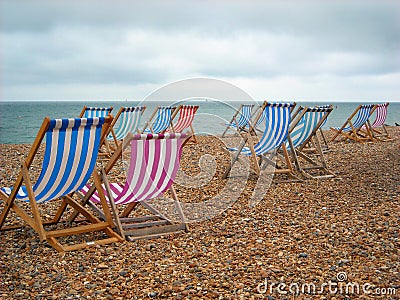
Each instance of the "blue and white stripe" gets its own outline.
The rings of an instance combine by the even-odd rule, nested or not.
[[[318,108],[307,108],[304,114],[301,119],[290,133],[290,138],[293,144],[293,147],[296,148],[304,143],[313,133],[317,129],[317,127],[320,122],[329,111],[327,108],[316,107]],[[285,141],[285,145],[290,149],[289,141]]]
[[[81,189],[88,181],[94,169],[98,153],[104,121],[104,118],[79,118],[75,119],[51,119],[46,134],[46,145],[41,172],[38,179],[33,188],[36,201],[40,203],[55,199]],[[18,192],[17,199],[27,201],[29,201],[26,187],[22,186]],[[9,195],[11,194],[11,188],[3,188],[2,190]]]
[[[124,107],[121,113],[118,118],[118,120],[114,126],[115,134],[117,140],[123,140],[128,133],[137,133],[140,123],[144,107]],[[110,135],[106,138],[109,140],[113,140],[113,136]]]
[[[157,117],[153,124],[152,123],[152,132],[155,133],[160,133],[164,131],[169,127],[171,123],[172,111],[173,111],[175,107],[159,107],[157,113]],[[145,128],[145,132],[151,132],[151,131],[148,127],[146,130]]]
[[[112,109],[111,107],[104,107],[106,108],[100,107],[86,107],[85,110],[85,114],[84,112],[83,118],[88,118],[101,117],[105,117],[109,115],[111,113]]]
[[[236,128],[241,128],[249,125],[249,122],[251,118],[251,113],[253,106],[252,104],[243,104],[242,103],[240,112],[238,112],[239,118],[236,123],[235,120],[230,123],[225,124],[228,126],[230,126]]]
[[[254,146],[255,154],[258,155],[262,155],[280,147],[287,137],[288,132],[291,119],[291,108],[295,105],[288,103],[268,103],[265,108],[263,112],[265,116],[266,127],[261,138],[258,143]],[[244,147],[240,153],[249,157],[252,153],[249,147]]]
[[[358,129],[362,127],[367,121],[369,118],[371,114],[371,110],[373,109],[374,105],[362,105],[358,112],[356,120],[352,123],[353,126],[354,127],[348,126],[342,129],[342,131],[349,132],[353,130],[353,127],[356,129]],[[339,130],[340,130],[340,127],[334,127],[334,129]]]

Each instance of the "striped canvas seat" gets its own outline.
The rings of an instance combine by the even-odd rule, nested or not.
[[[375,114],[376,112],[376,117],[374,121],[371,126],[372,128],[376,128],[384,125],[386,120],[387,112],[389,103],[383,103],[385,104],[380,104],[376,105]]]
[[[360,128],[366,123],[369,118],[371,114],[371,112],[374,107],[374,105],[363,105],[359,110],[356,119],[352,124],[352,126],[350,125],[341,129],[342,128],[338,127],[332,127],[338,130],[342,129],[340,130],[347,132],[349,132],[353,130],[353,128]]]
[[[186,132],[190,135],[190,139],[193,139],[195,143],[196,142],[197,142],[192,124],[196,113],[199,107],[200,106],[188,105],[180,105],[174,112],[172,116],[173,121],[179,112],[179,116],[177,122],[170,128],[166,130],[166,132],[170,132],[171,131],[177,133],[182,133],[185,129],[189,129],[190,131]]]
[[[113,165],[124,148],[130,146],[131,155],[125,183],[108,182],[107,176],[103,185],[107,201],[111,203],[112,207],[116,204],[142,204],[148,209],[149,205],[146,200],[157,198],[163,195],[165,191],[171,190],[173,197],[176,197],[172,184],[176,176],[179,167],[182,145],[187,136],[185,133],[167,133],[165,134],[129,134],[124,141],[124,147],[122,144],[117,153],[116,152],[105,170],[111,170]],[[113,215],[117,217],[116,223],[119,228],[121,235],[128,236],[132,239],[141,238],[145,231],[137,229],[132,231],[127,230],[123,227],[132,228],[132,226],[123,224],[135,222],[132,218],[127,219],[122,217],[118,217],[117,210]],[[182,224],[173,224],[165,217],[162,221],[164,226],[163,233],[169,232],[165,227],[175,230],[188,230],[182,214]],[[91,195],[90,200],[95,203],[99,202],[99,192],[93,190],[92,185],[87,185],[80,191],[86,195]],[[126,217],[132,211],[134,206],[128,206],[128,212],[125,212]],[[146,227],[150,227],[154,225],[152,222],[141,226]],[[154,234],[160,233],[160,229],[156,227]],[[176,203],[178,210],[182,213],[178,203]],[[147,228],[147,233],[152,232]],[[162,213],[158,214],[159,218]]]
[[[331,140],[334,141],[340,134],[346,139],[351,139],[358,142],[373,141],[374,139],[367,125],[366,132],[359,131],[366,123],[371,115],[374,111],[376,107],[375,105],[359,105],[349,118],[346,121],[342,127],[331,127],[331,130],[335,131],[335,134]],[[353,122],[352,120],[357,113],[356,119]]]
[[[114,119],[111,125],[112,129],[112,133],[107,137],[107,140],[113,140],[116,142],[124,139],[128,133],[138,133],[138,131],[143,113],[147,107],[143,106],[139,106],[137,107],[121,107]]]
[[[244,127],[248,126],[251,119],[252,114],[253,104],[242,104],[238,109],[233,116],[231,122],[224,124],[228,127],[226,127],[224,133],[223,131],[222,137],[224,137],[226,133],[229,129],[239,130]]]
[[[27,168],[23,168],[22,173],[13,188],[2,188],[1,198],[17,206],[14,202],[15,199],[29,202],[32,208],[34,219],[24,214],[19,213],[21,209],[16,209],[17,213],[38,232],[41,238],[46,240],[59,251],[75,250],[87,246],[87,244],[63,247],[55,240],[53,232],[48,233],[44,231],[36,205],[55,199],[63,199],[65,203],[57,213],[54,223],[57,223],[68,203],[77,209],[94,224],[86,228],[87,232],[91,231],[104,230],[109,236],[112,241],[118,241],[118,236],[111,229],[111,223],[101,223],[81,206],[77,206],[71,195],[82,188],[88,181],[91,176],[97,177],[95,169],[99,146],[104,138],[103,126],[106,120],[104,117],[97,118],[55,119],[51,120],[46,118],[25,163]],[[29,167],[45,135],[45,148],[41,171],[36,182],[33,186],[28,178]],[[0,225],[3,224],[8,211],[6,209],[1,216]],[[111,218],[106,207],[106,212],[110,222]],[[102,204],[107,206],[104,196]],[[111,119],[107,118],[107,124],[111,123]],[[61,235],[68,235],[68,231]],[[22,186],[23,180],[26,185]]]
[[[290,151],[297,169],[307,178],[322,178],[333,177],[333,173],[328,170],[324,158],[321,145],[316,135],[318,130],[324,123],[332,110],[332,106],[326,107],[322,107],[304,108],[300,107],[299,112],[295,119],[293,120],[289,130],[289,134],[285,143],[286,146]],[[313,144],[312,151],[308,145]],[[311,154],[318,154],[312,157],[311,158]]]
[[[90,107],[84,106],[83,110],[81,111],[80,118],[86,118],[101,117],[105,117],[110,115],[113,108],[111,107]]]
[[[256,155],[262,155],[275,149],[279,148],[285,140],[287,136],[291,119],[291,109],[293,104],[271,104],[267,105],[263,112],[264,117],[266,124],[266,128],[261,138],[258,143],[254,146],[254,150]],[[252,152],[249,147],[244,147],[241,151],[242,154],[248,156],[252,155]]]
[[[227,177],[228,174],[233,165],[238,159],[239,155],[252,156],[255,160],[258,156],[261,160],[259,163],[255,163],[255,171],[259,176],[261,171],[260,167],[263,160],[271,161],[266,156],[267,153],[271,156],[276,156],[277,151],[281,148],[284,153],[284,162],[288,168],[280,170],[280,173],[287,173],[292,177],[292,168],[284,142],[287,137],[291,120],[291,112],[295,104],[287,103],[272,103],[264,102],[261,110],[255,118],[255,125],[260,117],[261,119],[261,114],[264,114],[266,125],[264,132],[257,143],[254,143],[251,135],[252,127],[246,134],[245,141],[237,148],[232,147],[227,149],[230,151],[236,152],[236,154],[232,161],[231,165],[225,173],[224,177]]]
[[[172,115],[175,109],[175,107],[165,106],[161,106],[157,107],[150,119],[147,123],[143,131],[143,132],[150,133],[163,133],[171,124],[172,119]],[[155,115],[156,114],[157,114],[156,118],[152,124],[152,120]]]
[[[80,189],[89,179],[93,171],[97,157],[97,150],[99,146],[104,118],[91,118],[87,119],[61,119],[51,120],[46,135],[46,148],[40,175],[33,188],[34,195],[37,203],[41,203],[58,198]],[[25,185],[18,190],[17,199],[20,200],[29,201],[28,195]],[[9,196],[12,190],[8,188],[1,189]]]
[[[314,108],[303,108],[304,112],[302,110],[302,116],[297,123],[295,127],[290,130],[290,138],[292,142],[293,147],[296,148],[300,146],[309,140],[310,136],[314,134],[326,121],[328,119],[324,116],[330,113],[331,107],[326,108],[322,107],[316,107]],[[291,147],[287,139],[285,144],[289,150]]]
[[[380,141],[388,141],[392,140],[386,128],[385,122],[386,120],[389,103],[384,103],[382,104],[378,104],[376,105],[375,114],[375,118],[374,122],[370,125],[371,132],[374,137],[375,138]],[[362,130],[366,129],[364,124]]]
[[[182,105],[178,107],[178,108],[175,112],[175,116],[179,110],[179,115],[177,123],[173,125],[173,131],[177,133],[180,133],[191,126],[195,116],[195,114],[199,106],[186,105]]]

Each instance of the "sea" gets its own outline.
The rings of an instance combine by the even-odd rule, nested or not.
[[[226,127],[225,124],[231,120],[233,115],[242,102],[236,101],[225,101],[197,99],[190,100],[173,103],[172,102],[154,101],[141,102],[137,101],[46,101],[0,101],[0,144],[32,144],[45,117],[56,118],[71,118],[78,117],[84,105],[95,107],[113,107],[113,114],[115,115],[121,106],[130,106],[145,105],[146,109],[142,117],[141,126],[144,126],[157,106],[185,104],[200,105],[193,123],[196,134],[201,135],[221,135]],[[334,108],[323,128],[328,129],[332,126],[341,126],[351,114],[359,104],[364,104],[366,103],[348,102],[297,102],[297,105],[310,106],[332,104]],[[393,125],[400,122],[400,102],[392,102],[389,106],[386,124]]]

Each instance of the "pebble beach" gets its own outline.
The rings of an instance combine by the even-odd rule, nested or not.
[[[258,178],[253,174],[243,178],[236,178],[239,189],[232,188],[234,201],[210,217],[202,217],[196,222],[190,222],[190,231],[150,240],[128,241],[59,254],[45,242],[41,242],[36,232],[26,225],[18,229],[0,232],[0,299],[373,299],[400,299],[400,127],[387,127],[393,141],[362,144],[350,142],[329,142],[330,150],[325,156],[329,169],[335,174],[335,178],[277,183],[274,179],[268,189],[253,207],[248,205]],[[200,203],[219,194],[228,182],[222,177],[231,158],[219,138],[199,136],[197,144],[187,144],[183,149],[181,169],[186,175],[197,176],[199,183],[204,178],[204,183],[197,186],[174,185],[182,203]],[[12,186],[19,174],[20,166],[32,145],[1,144],[0,149],[0,186]],[[205,154],[213,158],[215,163],[210,176],[198,163]],[[60,202],[54,201],[40,207],[43,216],[50,216]],[[19,221],[13,213],[7,221],[7,225],[15,225]],[[122,179],[125,173],[113,171],[112,179]],[[301,287],[315,285],[315,290],[304,291]],[[33,179],[39,168],[33,167]],[[348,282],[352,288],[348,291],[344,287]],[[5,205],[0,202],[0,212]],[[328,130],[327,139],[332,135]]]

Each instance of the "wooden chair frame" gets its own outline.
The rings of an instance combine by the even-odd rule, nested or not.
[[[367,124],[367,119],[363,125],[362,123],[359,127],[355,127],[352,120],[357,113],[359,112],[363,105],[359,105],[349,117],[343,125],[338,129],[331,127],[330,129],[335,132],[334,136],[332,137],[331,142],[333,142],[339,135],[343,135],[344,140],[351,140],[362,143],[375,141],[375,140],[369,127],[370,126],[366,126],[364,132],[360,130],[364,124]],[[369,115],[370,117],[375,110],[377,105],[374,105],[370,111]],[[350,132],[343,131],[348,124],[351,128]]]
[[[159,237],[166,234],[176,233],[182,231],[189,232],[189,225],[187,221],[173,185],[169,189],[171,194],[180,219],[180,224],[173,221],[146,201],[134,202],[127,204],[123,212],[119,213],[118,209],[112,196],[111,189],[107,174],[111,171],[113,167],[122,155],[123,151],[128,147],[132,134],[129,134],[127,138],[119,146],[108,163],[102,171],[101,179],[107,192],[110,205],[113,213],[115,225],[119,234],[124,238],[130,241],[141,239],[150,239]],[[92,185],[85,194],[82,205],[88,205],[100,215],[103,213],[99,210],[95,204],[91,203],[90,198],[98,188]],[[152,214],[151,215],[136,217],[128,217],[137,207],[142,207]],[[72,220],[76,217],[76,213],[71,219]]]
[[[330,178],[334,177],[336,175],[328,169],[324,156],[322,147],[316,134],[334,108],[330,105],[329,108],[323,108],[326,112],[310,134],[298,147],[294,146],[291,136],[291,134],[307,112],[309,112],[309,108],[300,106],[297,113],[290,126],[287,140],[290,147],[290,151],[296,168],[304,177],[313,179]],[[324,174],[315,176],[310,173],[315,169]],[[299,160],[299,156],[309,164],[307,165],[301,164]],[[309,147],[310,144],[314,145],[311,149],[312,153]],[[314,154],[310,155],[310,153]]]
[[[3,191],[0,190],[0,199],[6,204],[0,216],[0,230],[7,230],[21,227],[23,225],[8,227],[4,226],[6,218],[9,214],[10,210],[12,210],[31,227],[38,233],[41,241],[45,240],[54,248],[60,252],[76,250],[95,245],[101,245],[121,241],[123,240],[119,235],[112,230],[113,223],[111,213],[105,199],[104,193],[99,196],[102,198],[101,204],[106,220],[102,222],[83,206],[73,198],[73,193],[61,197],[62,202],[53,219],[47,222],[43,222],[38,205],[36,201],[32,183],[30,179],[29,170],[49,126],[50,118],[45,118],[29,153],[21,167],[21,171],[17,178],[10,196],[6,195]],[[49,225],[58,224],[62,222],[61,218],[65,212],[68,204],[75,210],[76,214],[82,214],[91,224],[56,230],[45,230],[45,226]],[[72,245],[63,245],[56,238],[92,232],[103,231],[109,238]],[[15,203],[16,197],[22,183],[25,183],[29,198],[30,213]],[[112,119],[107,117],[103,127],[101,141],[104,140]],[[95,186],[101,186],[99,175],[95,167],[92,176]]]

